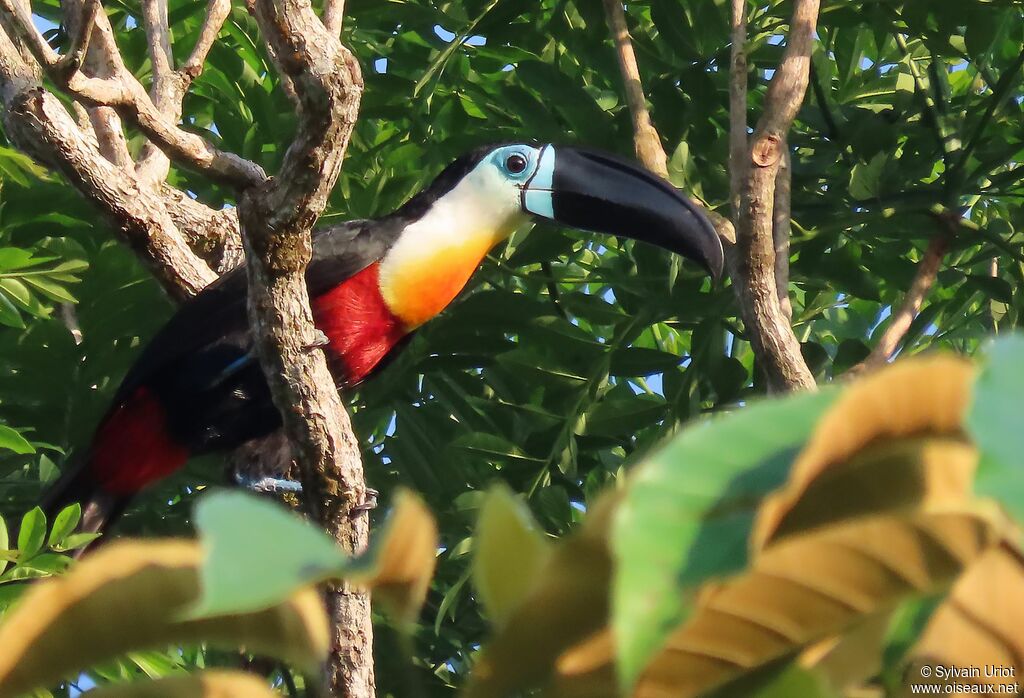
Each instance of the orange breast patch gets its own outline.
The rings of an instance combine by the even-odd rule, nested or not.
[[[470,236],[462,246],[445,248],[411,259],[387,260],[382,266],[381,291],[391,311],[403,321],[408,329],[418,327],[441,312],[462,290],[493,243],[493,239],[483,236]]]

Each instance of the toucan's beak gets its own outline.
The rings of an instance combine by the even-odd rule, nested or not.
[[[718,280],[722,272],[724,257],[722,245],[712,225],[700,208],[664,180],[637,166],[604,153],[568,147],[546,145],[541,149],[535,173],[522,189],[522,207],[528,212],[575,228],[623,236],[658,245],[700,263]]]

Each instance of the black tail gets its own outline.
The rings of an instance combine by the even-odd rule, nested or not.
[[[100,533],[120,517],[131,500],[131,495],[114,495],[104,490],[97,482],[91,471],[87,458],[64,473],[43,495],[40,505],[50,524],[65,507],[78,502],[82,509],[82,517],[78,530],[82,532]]]

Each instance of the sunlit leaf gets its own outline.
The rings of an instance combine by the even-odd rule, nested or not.
[[[616,562],[613,616],[621,670],[625,679],[636,675],[673,625],[683,617],[683,602],[680,588],[693,587],[709,577],[724,575],[741,569],[746,563],[748,537],[760,499],[783,482],[796,449],[811,431],[822,411],[836,396],[831,390],[752,405],[732,415],[691,427],[636,469],[616,521],[613,540]]]
[[[181,620],[182,614],[199,596],[199,570],[202,554],[197,544],[183,541],[116,542],[85,559],[65,576],[36,584],[0,624],[0,698],[15,697],[34,687],[49,684],[92,665],[133,650],[202,642],[226,648],[246,647],[249,651],[283,659],[312,670],[326,656],[329,639],[326,619],[318,594],[306,589],[261,612],[247,615],[226,615],[197,620]],[[88,642],[82,642],[82,628],[88,629]]]
[[[544,566],[550,553],[549,544],[527,508],[505,487],[498,486],[491,489],[482,505],[475,532],[476,543],[473,560],[473,583],[488,614],[495,626],[501,627],[539,580],[540,571]]]
[[[638,680],[634,696],[663,696],[669,689],[677,695],[698,695],[734,680],[810,644],[853,626],[865,617],[891,609],[905,597],[942,589],[998,540],[1006,524],[994,507],[966,506],[960,509],[933,510],[906,517],[877,516],[782,539],[759,555],[748,572],[704,591],[691,618],[673,634]]]

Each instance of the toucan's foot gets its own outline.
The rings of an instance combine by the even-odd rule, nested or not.
[[[261,493],[270,493],[279,494],[292,493],[297,494],[302,492],[302,484],[292,480],[269,477],[262,477],[257,479],[253,479],[241,474],[236,474],[236,480],[238,484],[248,489]]]
[[[320,330],[316,328],[313,342],[304,346],[303,349],[308,352],[310,352],[320,347],[327,346],[330,342],[329,338]]]
[[[378,503],[377,499],[379,492],[370,488],[365,488],[365,498],[362,504],[354,506],[350,511],[350,517],[354,518],[363,513],[368,512],[376,508]]]

